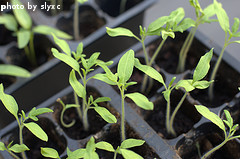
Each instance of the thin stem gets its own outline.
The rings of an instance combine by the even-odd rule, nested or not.
[[[144,59],[146,60],[146,64],[149,66],[151,66],[156,58],[162,47],[166,40],[167,39],[163,39],[154,53],[149,63],[148,61],[147,63],[148,59]],[[141,92],[145,92],[146,87],[148,78],[148,77],[145,73],[144,77],[141,89]],[[148,57],[147,52],[146,54],[146,50],[145,52],[144,50],[145,58]],[[144,45],[143,42],[142,45]],[[144,46],[143,48],[145,48]],[[151,89],[150,87],[149,89]]]
[[[18,119],[17,120],[19,128],[19,141],[21,146],[23,143],[23,136],[22,131],[24,126],[22,125]],[[21,152],[22,157],[23,159],[27,159],[25,152]],[[21,117],[21,119],[22,119],[22,118]]]
[[[8,150],[8,153],[13,157],[16,159],[20,159],[20,157],[19,157],[12,152],[13,151]]]
[[[58,98],[57,101],[58,102],[62,105],[63,109],[61,112],[60,117],[60,121],[63,126],[67,128],[71,127],[75,124],[75,120],[73,120],[70,124],[66,124],[63,119],[64,114],[66,110],[66,106],[60,98]]]
[[[86,99],[88,97],[85,96],[82,101],[82,105],[83,119],[84,130],[87,131],[89,130],[89,126],[87,114],[88,110],[88,105]],[[86,80],[87,82],[86,78],[86,74],[83,74],[83,81],[82,79],[84,88],[86,91]]]
[[[114,159],[118,158],[117,157],[117,152],[115,150],[114,155]]]
[[[32,65],[33,66],[37,66],[36,56],[34,46],[34,34],[35,33],[31,32],[30,41],[29,40],[30,54],[30,61]]]
[[[126,7],[126,4],[127,0],[121,0],[120,7],[120,14],[121,14],[125,11]]]
[[[120,88],[121,95],[121,99],[122,101],[121,106],[122,110],[121,123],[121,138],[122,142],[126,139],[125,132],[125,112],[124,101],[125,97],[124,92],[124,88],[122,88],[121,90]]]
[[[173,122],[177,113],[181,106],[187,96],[187,93],[189,92],[185,92],[184,96],[183,96],[178,104],[174,110],[171,116],[169,126],[170,130],[169,130],[175,137],[176,135],[176,134],[173,127]]]
[[[228,42],[229,40],[227,42],[227,33],[225,33],[225,40],[224,47],[222,49],[217,61],[215,65],[212,73],[210,79],[210,81],[215,80],[216,74],[220,65],[224,52],[226,48],[229,44]],[[214,84],[212,83],[209,87],[208,93],[209,95],[210,100],[212,101],[214,96],[213,87],[214,89]]]
[[[228,142],[228,138],[224,138],[226,139],[220,144],[209,151],[200,158],[203,159],[204,159],[210,156],[210,154],[211,154],[222,147],[224,144]]]
[[[74,31],[74,34],[75,40],[79,40],[80,39],[79,32],[79,19],[78,15],[79,11],[78,0],[75,0],[75,4],[74,15],[74,23],[73,21],[74,25],[74,29],[73,27]]]
[[[169,124],[170,118],[170,96],[167,102],[167,106],[166,115],[166,122],[165,120],[166,124],[166,128],[168,133],[170,133],[169,129],[170,130]]]
[[[80,106],[78,107],[76,107],[77,112],[80,119],[84,118],[83,117],[83,114],[81,110],[78,97],[75,91],[74,92],[74,96],[75,104]]]
[[[147,66],[149,63],[149,56],[146,50],[145,43],[144,45],[144,40],[141,40],[141,42],[144,54],[145,58],[145,62]]]
[[[194,27],[193,27],[189,33],[180,51],[179,58],[179,60],[177,70],[176,72],[179,73],[183,72],[185,68],[185,66],[187,54],[190,48],[195,34],[198,27],[198,25]]]
[[[165,42],[167,38],[165,39],[163,39],[157,49],[154,53],[148,65],[151,66],[155,60],[162,47]]]

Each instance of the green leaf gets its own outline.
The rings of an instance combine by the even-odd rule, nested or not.
[[[87,153],[88,152],[92,152],[96,150],[95,144],[95,140],[93,136],[92,136],[88,142],[86,146]]]
[[[41,154],[45,157],[53,158],[57,158],[60,159],[58,152],[54,149],[52,148],[47,148],[41,147]]]
[[[80,43],[79,44],[76,51],[76,55],[75,59],[78,60],[80,59],[83,52],[83,43],[82,42]]]
[[[18,48],[20,49],[24,48],[29,42],[31,34],[31,32],[29,30],[21,29],[18,31],[17,30],[17,34]]]
[[[11,114],[15,116],[15,118],[18,118],[18,114],[17,116],[18,110],[18,106],[14,98],[10,95],[4,93],[4,91],[3,84],[0,84],[0,99],[5,107]]]
[[[70,56],[66,55],[67,54],[59,53],[59,51],[57,49],[53,48],[51,50],[53,54],[53,56],[57,58],[65,63],[71,67],[76,71],[79,72],[80,67],[77,61]]]
[[[68,156],[67,159],[76,159],[83,158],[86,152],[86,149],[78,149],[72,152],[67,148],[67,152]]]
[[[106,122],[111,123],[116,123],[117,121],[116,117],[109,112],[106,108],[102,107],[94,107],[95,110]]]
[[[232,26],[232,33],[236,33],[238,31],[239,27],[239,18],[234,18],[234,24]]]
[[[92,54],[90,58],[88,60],[87,64],[87,68],[90,68],[97,63],[97,60],[100,54],[101,53],[97,52],[93,54]]]
[[[40,126],[33,122],[28,122],[30,123],[24,123],[24,127],[25,125],[28,129],[28,130],[32,132],[35,136],[44,141],[48,141],[48,137],[46,133],[44,132]]]
[[[175,37],[175,36],[174,32],[170,31],[168,31],[162,30],[161,35],[162,33],[162,37],[165,41],[169,36],[174,39]]]
[[[73,69],[70,73],[69,78],[69,82],[73,89],[79,97],[84,98],[86,97],[86,91],[84,87],[77,79],[75,75],[75,71]]]
[[[104,102],[111,101],[111,98],[107,97],[99,97],[93,102],[97,103]]]
[[[229,24],[229,20],[228,16],[226,12],[222,7],[222,4],[218,2],[215,0],[214,1],[214,9],[216,13],[219,23],[222,29],[226,32],[228,32],[230,29]]]
[[[225,109],[224,111],[226,118],[230,125],[230,128],[232,128],[233,124],[233,120],[229,111]]]
[[[33,30],[34,34],[35,33],[47,35],[52,35],[52,34],[60,38],[67,39],[72,39],[72,36],[58,29],[45,25],[39,25],[33,28]]]
[[[149,24],[148,28],[147,33],[151,33],[156,31],[157,30],[158,30],[168,22],[169,18],[168,16],[163,16],[157,19],[151,23]]]
[[[165,85],[162,75],[156,70],[150,66],[144,65],[141,64],[137,58],[135,58],[135,64],[134,64],[136,68],[140,70],[152,78],[156,80],[165,86]]]
[[[184,88],[186,92],[189,92],[195,89],[195,88],[192,84],[192,80],[180,80],[176,85],[176,89],[179,89],[180,87]]]
[[[201,105],[195,105],[196,108],[199,113],[206,118],[211,121],[221,129],[225,132],[225,126],[223,122],[219,116],[212,112],[206,107]]]
[[[120,83],[124,83],[125,84],[130,78],[132,74],[134,66],[134,51],[132,50],[127,51],[124,55],[123,55],[119,61],[117,69],[117,72],[119,77],[119,81]]]
[[[124,149],[120,149],[121,153],[124,158],[125,159],[143,159],[143,157],[142,157],[136,153],[130,150]]]
[[[2,151],[7,150],[4,143],[2,142],[0,142],[0,151]]]
[[[191,27],[194,27],[195,25],[195,21],[190,18],[185,18],[184,20],[183,18],[183,22],[182,20],[179,25],[175,28],[172,29],[175,31],[177,31],[182,32],[186,30]]]
[[[62,51],[68,55],[69,56],[71,56],[71,50],[68,44],[65,40],[59,39],[56,35],[52,34],[54,41],[62,50]]]
[[[163,90],[163,94],[166,101],[169,102],[170,101],[170,97],[171,91],[172,90],[168,89],[164,91]]]
[[[96,143],[96,148],[104,150],[111,152],[115,152],[115,151],[113,147],[110,143],[103,141]]]
[[[74,104],[66,104],[66,105],[65,109],[74,108],[80,107],[80,105]]]
[[[20,144],[15,144],[9,148],[9,150],[15,152],[15,153],[19,153],[30,150],[27,146],[23,144],[19,145]]]
[[[234,43],[239,43],[240,45],[240,40],[236,40],[238,41],[231,41]]]
[[[110,85],[116,85],[116,83],[109,79],[107,75],[105,74],[99,74],[101,73],[94,75],[92,78],[102,81]]]
[[[129,138],[131,139],[127,139],[122,142],[120,148],[122,149],[126,149],[135,147],[143,145],[145,142],[144,140],[137,139],[133,139]]]
[[[24,9],[20,9],[21,8],[17,9],[13,9],[13,12],[18,22],[24,29],[29,29],[27,30],[31,29],[32,25],[32,21],[31,18],[25,8]],[[18,0],[11,0],[11,4],[14,6],[16,6],[19,5],[17,6],[24,5]]]
[[[137,82],[129,82],[125,84],[124,89],[127,89],[129,86],[137,84]]]
[[[128,97],[133,100],[136,104],[137,105],[142,108],[146,110],[153,110],[154,106],[153,103],[148,100],[148,98],[141,94],[136,92],[137,93],[133,93],[127,94],[124,96]]]
[[[40,108],[36,109],[34,106],[34,109],[33,107],[31,111],[30,111],[28,116],[30,117],[31,116],[35,117],[36,116],[40,115],[41,114],[53,112],[53,110],[48,108]]]
[[[216,12],[215,13],[214,4],[210,4],[210,5],[206,7],[203,11],[203,17],[200,19],[202,19],[202,23],[206,23],[204,22],[209,23],[212,21],[216,21],[214,20],[208,19],[213,16],[214,16]]]
[[[171,12],[169,16],[169,21],[171,21],[177,24],[180,22],[181,22],[185,15],[184,9],[181,7],[177,9],[176,10]]]
[[[194,82],[198,81],[202,79],[206,76],[208,72],[210,67],[210,63],[213,53],[213,49],[210,50],[210,51],[200,58],[200,60],[197,65],[193,75],[193,82]]]
[[[108,35],[112,37],[121,36],[136,37],[130,30],[122,27],[112,28],[106,27],[106,31]]]
[[[5,15],[1,15],[0,18],[0,24],[3,24],[8,30],[16,32],[14,31],[18,31],[17,30],[18,25],[16,20],[13,15],[9,14],[3,14]]]
[[[213,84],[213,81],[207,81],[203,80],[201,81],[197,81],[193,83],[193,86],[196,88],[201,89],[205,89],[209,87],[212,82]]]
[[[7,64],[0,64],[0,75],[7,75],[19,77],[23,77],[26,78],[31,77],[31,73],[25,69],[18,66]]]

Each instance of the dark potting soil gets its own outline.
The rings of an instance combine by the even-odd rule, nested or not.
[[[53,57],[52,55],[51,48],[54,47],[52,43],[44,36],[40,35],[36,35],[34,38],[34,45],[36,57],[37,62],[37,66],[33,66],[30,62],[25,53],[24,49],[19,49],[16,47],[12,47],[7,51],[6,58],[8,62],[8,63],[22,67],[30,71],[34,70],[35,69],[39,66],[43,64],[49,60]]]
[[[187,36],[187,35],[186,31],[182,34],[176,33],[174,39],[173,39],[169,37],[165,42],[155,61],[158,66],[168,72],[168,73],[175,74],[178,65],[179,55],[181,48]],[[186,61],[185,70],[191,70],[195,68],[201,56],[205,54],[209,50],[201,43],[196,39],[194,39],[192,44],[189,50]],[[161,39],[153,43],[148,46],[148,51],[150,56],[152,56],[159,45],[161,41]]]
[[[105,141],[111,143],[115,150],[121,144],[120,125],[118,124],[113,124],[107,129],[106,129],[104,133],[101,137],[96,140],[96,142]],[[154,153],[153,149],[149,147],[145,142],[143,145],[138,147],[133,148],[129,149],[131,150],[142,156],[145,159],[151,159],[155,158],[158,159],[157,155]],[[101,159],[108,159],[113,158],[114,154],[113,152],[104,151],[104,150],[97,149],[96,153],[97,152],[100,158]],[[129,139],[129,138],[140,139],[139,135],[138,135],[132,130],[130,126],[126,124],[126,138]],[[123,159],[123,157],[122,156],[118,154],[117,157],[117,159]]]
[[[105,19],[99,16],[94,8],[88,5],[83,5],[79,6],[79,27],[80,37],[82,38],[86,37],[95,31],[99,28],[106,24],[106,23]],[[73,35],[73,14],[69,17],[60,17],[56,24],[58,28],[59,29],[71,35]]]
[[[167,104],[163,96],[161,94],[154,103],[154,110],[152,111],[147,111],[143,114],[145,114],[144,118],[146,121],[158,134],[160,136],[163,138],[169,139],[176,138],[172,135],[167,133],[166,126],[165,121],[166,123],[166,110]],[[193,125],[198,122],[201,118],[201,116],[196,110],[194,106],[194,103],[189,102],[189,98],[186,98],[178,111],[176,115],[173,123],[173,127],[177,135],[176,137],[182,134],[187,132],[192,129]],[[177,105],[181,98],[182,98],[183,94],[181,91],[173,91],[170,98],[171,110],[171,114]]]
[[[0,45],[5,45],[13,41],[16,41],[16,36],[15,38],[12,34],[14,33],[5,28],[5,26],[1,24],[0,27],[0,36],[1,34],[0,39]]]
[[[76,121],[74,125],[70,128],[66,128],[61,124],[60,119],[60,115],[62,110],[62,106],[60,103],[56,102],[54,105],[54,117],[57,122],[68,136],[73,139],[82,139],[87,137],[100,131],[107,123],[107,122],[103,120],[99,114],[94,111],[96,110],[90,109],[88,111],[89,131],[85,131],[82,123],[78,116],[76,109],[77,108],[71,108],[67,110],[64,114],[64,122],[67,124],[71,123],[74,119]],[[70,94],[60,99],[66,104],[73,104],[74,102],[74,98],[72,94]],[[116,116],[120,116],[115,112],[114,112],[108,103],[102,102],[104,103],[99,103],[99,106],[102,106],[106,108],[113,114]],[[88,92],[95,99],[101,95],[93,89],[89,89]],[[80,102],[81,104],[81,99]]]

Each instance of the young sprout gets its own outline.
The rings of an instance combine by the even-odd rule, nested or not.
[[[96,143],[96,148],[111,152],[115,153],[114,154],[114,158],[112,159],[116,159],[117,158],[117,154],[121,154],[124,158],[125,159],[133,159],[131,158],[138,159],[144,159],[140,155],[131,150],[127,150],[130,148],[131,148],[143,145],[145,142],[145,141],[138,139],[134,139],[130,138],[123,141],[120,146],[118,146],[116,150],[113,147],[110,143],[103,141]]]
[[[24,9],[13,9],[14,16],[10,14],[5,14],[1,16],[0,17],[0,24],[4,24],[7,29],[14,32],[14,33],[17,37],[18,48],[21,49],[25,48],[24,49],[26,55],[32,66],[37,66],[37,64],[34,46],[34,34],[38,34],[51,35],[53,32],[56,36],[67,39],[73,38],[69,35],[57,29],[44,25],[32,26],[32,20],[30,16],[26,10]],[[11,4],[19,6],[23,4],[18,0],[11,0]]]
[[[79,29],[79,15],[78,17],[79,11],[79,3],[82,4],[88,1],[89,0],[75,0],[74,9],[74,17],[73,24],[74,36],[75,40],[80,40]]]
[[[214,9],[216,13],[219,23],[221,27],[225,33],[225,38],[224,45],[219,56],[217,61],[215,65],[211,75],[210,80],[215,80],[215,77],[219,67],[225,50],[227,46],[233,43],[240,43],[240,40],[233,40],[231,41],[232,38],[238,38],[240,37],[239,26],[239,18],[234,18],[234,24],[233,24],[231,29],[230,30],[229,22],[229,18],[227,14],[223,8],[222,9],[222,4],[214,0]],[[209,88],[209,96],[211,100],[214,98],[214,94],[213,89],[214,85],[212,83]]]
[[[94,109],[106,122],[111,123],[115,123],[118,121],[117,120],[114,115],[113,115],[105,108],[98,105],[99,103],[104,102],[110,101],[111,99],[107,97],[98,97],[97,99],[93,99],[91,95],[87,98],[87,83],[92,77],[87,78],[88,73],[94,71],[93,67],[97,64],[101,62],[102,65],[109,65],[109,63],[106,63],[98,59],[100,53],[93,53],[89,59],[85,59],[86,54],[83,54],[83,45],[81,42],[78,46],[76,52],[70,50],[70,48],[66,41],[59,39],[54,35],[53,35],[55,43],[62,49],[64,53],[60,53],[57,49],[53,48],[52,49],[53,56],[57,58],[65,63],[71,67],[72,69],[69,76],[69,82],[73,89],[74,90],[75,104],[66,105],[66,106],[60,101],[63,107],[61,119],[65,110],[72,107],[76,107],[78,114],[79,117],[83,124],[85,132],[89,130],[88,114],[88,110],[90,109]],[[82,98],[82,104],[79,103],[78,97]],[[81,80],[81,82],[78,81],[77,76],[79,76]],[[66,126],[65,122],[61,123]],[[82,67],[80,65],[81,63]],[[73,124],[72,122],[71,125]]]
[[[104,74],[98,74],[93,77],[94,78],[102,81],[108,84],[113,85],[117,85],[121,95],[121,138],[123,142],[126,138],[125,131],[125,112],[124,99],[127,97],[131,99],[140,107],[146,110],[153,110],[153,103],[148,100],[145,96],[139,93],[131,93],[125,94],[125,90],[127,90],[127,87],[136,84],[136,82],[128,82],[133,72],[135,58],[134,57],[134,52],[133,50],[129,50],[123,55],[119,61],[117,69],[117,73],[113,74],[107,66],[102,64],[103,63],[98,63],[98,65],[102,67],[105,72]]]
[[[18,157],[13,153],[21,153],[23,158],[24,159],[26,159],[25,151],[29,150],[29,149],[23,142],[23,136],[22,131],[24,127],[25,127],[37,137],[42,140],[44,141],[48,141],[48,137],[47,135],[42,129],[39,125],[34,122],[33,121],[39,121],[38,120],[37,116],[41,114],[46,113],[53,112],[51,109],[47,108],[41,108],[37,109],[34,107],[29,113],[27,117],[25,113],[22,109],[20,114],[18,111],[18,107],[17,103],[14,98],[10,95],[4,93],[4,89],[2,84],[0,84],[0,99],[5,107],[15,118],[18,124],[19,130],[19,144],[14,144],[12,147],[12,141],[6,148],[4,144],[5,143],[0,142],[0,150],[3,151],[5,150],[9,152],[14,158],[18,159],[20,157]],[[27,122],[28,119],[32,119],[32,122]],[[20,120],[19,118],[20,115]]]
[[[229,141],[238,138],[240,138],[240,135],[236,136],[234,136],[235,131],[236,132],[238,125],[238,124],[233,125],[233,120],[228,110],[224,110],[225,115],[227,120],[222,120],[219,116],[212,112],[206,107],[201,105],[195,105],[196,108],[199,113],[206,118],[212,122],[216,125],[222,130],[223,130],[224,134],[224,138],[225,138],[223,142],[212,149],[202,156],[201,159],[205,159],[206,158],[219,149]],[[224,124],[224,122],[228,127],[228,132],[226,127]]]
[[[193,26],[192,20],[188,18],[184,19],[185,13],[183,8],[179,8],[172,12],[171,12],[169,16],[163,16],[154,21],[149,25],[147,31],[145,27],[140,26],[140,38],[135,35],[128,29],[120,27],[116,28],[110,28],[106,27],[108,35],[113,37],[120,36],[125,36],[132,37],[141,42],[145,58],[145,61],[146,65],[151,66],[156,58],[162,47],[168,37],[175,38],[175,32],[179,32],[178,31],[182,32],[189,28],[189,27]],[[149,60],[149,55],[146,50],[146,48],[144,42],[147,36],[152,36],[154,35],[161,36],[162,40],[158,47],[151,58],[151,60]],[[147,81],[147,77],[145,74],[141,90],[141,92],[145,92]]]
[[[210,67],[210,63],[213,53],[213,49],[210,50],[210,51],[203,56],[201,58],[195,70],[193,75],[193,79],[187,79],[181,80],[175,84],[174,83],[176,77],[173,77],[171,81],[168,86],[165,83],[160,73],[153,68],[149,66],[141,64],[138,59],[135,59],[135,67],[142,71],[143,72],[147,75],[161,83],[164,86],[165,90],[163,93],[164,97],[167,102],[166,119],[166,128],[168,133],[174,135],[172,136],[176,136],[176,134],[173,127],[173,123],[176,115],[182,104],[186,98],[188,93],[192,91],[197,88],[198,89],[205,89],[214,81],[207,81],[202,79],[207,75]],[[174,110],[172,114],[171,116],[170,114],[170,107],[171,109],[170,102],[170,96],[173,89],[178,89],[180,88],[184,88],[185,92],[183,96]]]
[[[214,19],[208,19],[215,15],[213,3],[208,6],[203,10],[202,9],[198,1],[199,0],[189,0],[190,4],[195,8],[196,18],[196,19],[194,22],[192,19],[188,19],[189,21],[193,26],[193,27],[189,33],[180,51],[179,58],[178,66],[176,72],[179,73],[184,71],[185,67],[186,60],[189,49],[190,48],[197,29],[200,24],[209,23],[215,21]]]
[[[99,159],[99,157],[97,153],[96,152],[96,148],[103,150],[104,150],[115,153],[114,154],[114,158],[112,159],[116,159],[117,155],[117,154],[121,154],[124,158],[125,159],[133,159],[131,158],[138,159],[143,159],[142,157],[133,151],[127,149],[143,145],[145,141],[137,139],[127,139],[121,143],[121,145],[115,150],[111,144],[107,142],[103,141],[96,143],[94,137],[91,137],[86,146],[86,148],[81,148],[74,151],[73,152],[68,149],[70,148],[67,148],[67,155],[68,155],[67,159],[76,159],[80,158],[87,159]],[[56,159],[60,159],[58,152],[54,149],[50,148],[45,148],[41,147],[41,154],[45,157],[53,158]]]
[[[86,146],[86,148],[81,148],[76,150],[72,152],[67,147],[67,155],[68,155],[67,159],[81,159],[79,158],[88,159],[99,159],[99,157],[97,153],[95,152],[96,150],[95,138],[91,137]],[[41,147],[41,154],[45,157],[57,159],[60,159],[58,152],[54,149],[53,148]]]

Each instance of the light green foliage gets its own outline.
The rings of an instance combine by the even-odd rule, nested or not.
[[[149,110],[153,110],[153,103],[148,100],[145,96],[139,93],[135,93],[125,94],[125,90],[126,90],[128,86],[136,84],[136,82],[128,82],[132,74],[135,63],[134,52],[133,50],[129,50],[123,55],[119,61],[117,68],[117,73],[113,74],[108,67],[101,62],[97,64],[102,67],[105,72],[104,74],[98,74],[93,77],[94,78],[102,81],[108,84],[113,85],[117,85],[119,90],[120,90],[122,103],[122,108],[121,127],[121,133],[122,141],[126,140],[125,139],[125,122],[124,124],[125,118],[125,114],[124,99],[127,97],[131,98],[138,106],[144,109]]]
[[[22,155],[24,159],[26,158],[24,152],[24,151],[29,150],[26,145],[23,144],[23,142],[22,129],[25,127],[37,137],[42,140],[45,141],[49,140],[47,135],[42,129],[39,125],[33,122],[27,122],[28,119],[33,119],[31,120],[37,121],[38,120],[37,116],[41,114],[46,113],[53,112],[51,109],[47,108],[42,108],[36,109],[35,107],[30,111],[28,117],[22,109],[20,114],[18,111],[18,105],[14,98],[10,95],[4,93],[4,89],[2,84],[0,84],[0,99],[5,107],[15,118],[18,124],[19,128],[19,136],[20,144],[16,144],[12,146],[10,143],[6,149],[3,143],[0,144],[0,149],[3,150],[7,150],[11,155],[15,155],[11,153],[13,152],[18,153],[22,153]],[[20,121],[19,118],[19,114],[20,116]]]
[[[62,31],[45,25],[33,26],[32,25],[32,20],[26,9],[25,8],[23,9],[13,9],[13,12],[14,16],[12,15],[7,14],[2,16],[0,16],[0,24],[4,24],[6,28],[14,32],[14,35],[18,36],[17,37],[18,46],[19,50],[24,48],[25,53],[27,57],[33,66],[37,66],[35,51],[33,41],[34,43],[34,33],[47,35],[51,35],[53,33],[60,38],[68,39],[72,39],[72,37],[66,33]],[[19,0],[11,0],[11,4],[14,5],[22,5],[21,1]]]
[[[45,157],[53,158],[56,159],[60,159],[58,152],[54,149],[50,148],[47,148],[41,147],[41,154]]]
[[[172,79],[168,85],[168,87],[165,83],[163,79],[162,75],[153,68],[147,65],[142,65],[137,58],[136,60],[135,58],[135,67],[142,71],[143,72],[147,75],[164,85],[165,90],[162,92],[166,101],[167,101],[166,122],[166,126],[168,133],[170,133],[175,136],[176,134],[173,128],[173,122],[176,115],[187,95],[187,93],[192,91],[197,88],[198,89],[205,89],[214,81],[207,81],[202,79],[207,75],[210,67],[210,62],[213,55],[213,49],[210,50],[210,51],[200,58],[200,60],[197,65],[193,75],[193,79],[185,79],[181,80],[176,83],[174,83],[174,82],[176,78],[174,76]],[[185,93],[174,110],[171,116],[170,118],[170,97],[172,90],[176,89],[180,89],[178,88],[183,88],[185,89]]]
[[[195,21],[191,19],[188,20],[187,18],[182,21],[186,20],[186,23],[191,22],[188,24],[192,24],[191,26],[189,25],[189,27],[193,27],[189,33],[180,51],[179,56],[179,60],[177,68],[177,73],[183,72],[185,70],[185,66],[187,55],[188,52],[190,48],[194,37],[197,29],[200,24],[209,23],[216,21],[215,19],[211,19],[211,17],[213,17],[215,15],[214,6],[213,4],[208,5],[205,9],[202,9],[198,1],[199,0],[189,0],[190,5],[194,7],[196,15],[196,19]]]
[[[131,158],[138,159],[143,159],[143,157],[142,157],[133,151],[127,149],[143,145],[145,141],[138,139],[134,139],[130,138],[123,141],[119,147],[115,150],[114,149],[112,145],[110,143],[103,141],[96,143],[96,148],[104,150],[111,152],[114,152],[114,159],[116,159],[117,153],[122,155],[124,158],[125,159],[133,159]]]
[[[151,23],[149,25],[147,30],[145,27],[140,26],[139,28],[140,32],[140,38],[135,35],[128,29],[120,27],[116,28],[112,28],[106,27],[108,35],[114,37],[119,36],[123,36],[132,37],[136,39],[140,42],[142,43],[145,59],[145,63],[149,66],[151,66],[156,58],[162,47],[168,37],[175,38],[175,32],[182,32],[186,30],[190,27],[195,26],[194,22],[192,19],[188,18],[184,18],[185,14],[185,13],[183,8],[179,8],[171,12],[169,16],[164,16],[160,17]],[[162,37],[162,39],[163,39],[154,53],[151,59],[152,60],[149,60],[149,56],[147,51],[146,50],[144,42],[148,35],[149,36],[154,36],[152,35],[157,35]],[[147,79],[148,81],[147,75],[145,75],[144,78],[142,85],[141,92],[143,92],[148,93],[152,86],[151,82],[152,82],[150,79],[150,85],[148,90],[144,90],[146,89]]]
[[[28,71],[20,67],[14,65],[6,64],[0,64],[0,75],[7,75],[19,77],[23,77],[26,78],[31,77],[31,73]]]
[[[212,112],[206,107],[201,105],[195,105],[195,107],[200,114],[212,122],[216,125],[222,130],[223,130],[225,138],[223,142],[212,149],[202,156],[201,159],[205,159],[217,150],[219,149],[229,141],[233,139],[240,138],[240,135],[236,136],[234,136],[235,133],[237,129],[238,125],[238,124],[233,125],[233,120],[229,111],[225,109],[224,112],[226,119],[226,120],[221,119],[219,116]],[[228,128],[226,126],[225,128],[224,122],[228,127]],[[228,129],[228,131],[226,130]]]
[[[218,2],[216,1],[218,0],[214,0],[214,4],[213,2],[214,7],[214,11],[216,14],[220,25],[224,32],[225,32],[225,36],[224,45],[218,58],[217,62],[216,62],[210,78],[210,80],[215,80],[216,75],[219,67],[222,60],[223,55],[227,46],[233,43],[240,43],[240,40],[232,40],[232,38],[238,38],[240,37],[239,26],[239,18],[234,18],[234,23],[230,29],[229,18],[226,12],[222,7],[222,4]],[[212,83],[209,88],[209,96],[210,100],[213,100],[214,94],[213,89],[214,85]]]
[[[108,63],[102,61],[98,59],[100,53],[97,52],[92,54],[88,59],[85,58],[86,54],[83,54],[83,45],[81,42],[78,46],[76,52],[70,50],[70,48],[67,42],[58,38],[53,34],[53,37],[56,44],[61,48],[64,53],[60,53],[57,49],[53,48],[52,49],[53,56],[64,62],[72,68],[72,69],[69,76],[69,82],[73,89],[76,96],[75,99],[75,104],[67,105],[65,105],[62,101],[61,103],[63,107],[61,118],[63,118],[63,114],[65,110],[71,107],[76,107],[78,114],[80,118],[83,123],[85,130],[88,130],[89,126],[88,124],[87,113],[89,109],[93,109],[106,121],[110,123],[115,123],[118,121],[117,120],[114,115],[113,115],[105,108],[98,105],[101,102],[105,102],[110,101],[110,98],[104,97],[100,97],[94,100],[92,96],[88,98],[87,97],[87,83],[92,77],[87,78],[88,73],[94,71],[93,67],[97,64],[101,63],[103,67],[107,67]],[[62,119],[62,124],[68,127],[76,122],[73,122],[67,126]],[[80,106],[78,99],[79,96],[82,100],[82,104]],[[78,75],[80,77],[81,81],[81,82],[77,79]],[[81,63],[82,67],[79,67]]]

